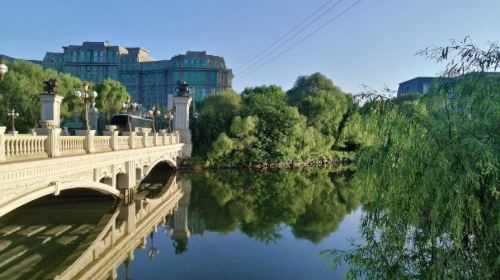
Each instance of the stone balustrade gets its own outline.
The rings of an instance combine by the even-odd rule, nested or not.
[[[94,147],[97,152],[102,152],[111,151],[112,149],[112,147],[110,143],[113,137],[107,136],[95,136],[94,139]]]
[[[59,139],[60,151],[62,155],[81,154],[87,153],[85,148],[86,146],[86,136],[60,136]]]
[[[120,150],[129,149],[129,136],[117,136],[117,149]]]
[[[42,157],[47,157],[47,153],[45,151],[45,141],[47,140],[47,136],[33,136],[29,134],[23,135],[17,134],[19,135],[5,135],[4,140],[4,154],[6,158],[12,158],[19,157],[17,158],[27,157],[31,158]]]
[[[75,155],[89,153],[110,152],[110,151],[131,149],[180,144],[180,135],[178,131],[171,133],[167,133],[164,131],[150,135],[146,132],[140,136],[133,133],[128,136],[119,136],[117,131],[107,131],[105,136],[96,136],[92,130],[86,136],[60,136],[60,129],[54,129],[48,130],[48,135],[41,135],[25,134],[13,135],[5,134],[5,127],[0,127],[0,162],[26,160],[41,158]]]

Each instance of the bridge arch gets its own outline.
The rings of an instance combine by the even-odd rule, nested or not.
[[[162,157],[154,161],[148,165],[144,167],[143,173],[143,177],[146,177],[155,166],[162,162],[164,162],[174,169],[177,169],[177,165],[173,158],[163,156]]]
[[[17,208],[18,208],[30,202],[48,195],[59,195],[61,191],[80,188],[81,189],[87,189],[96,191],[105,194],[112,195],[116,197],[120,197],[120,192],[116,189],[109,185],[102,183],[89,180],[76,180],[74,181],[62,181],[55,182],[47,186],[28,193],[6,202],[4,205],[0,206],[0,216],[2,216]]]

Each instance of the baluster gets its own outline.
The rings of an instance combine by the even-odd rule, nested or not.
[[[28,155],[27,150],[28,150],[27,147],[27,139],[22,139],[22,149],[21,154],[24,155]]]
[[[11,139],[10,142],[10,155],[13,156],[15,155],[15,143],[13,139]]]
[[[28,155],[32,155],[33,154],[32,151],[31,147],[34,140],[35,139],[27,139],[26,141],[26,145],[27,153]]]
[[[10,156],[10,141],[11,140],[7,139],[5,141],[5,152],[7,157]]]
[[[24,155],[24,151],[23,147],[24,139],[20,139],[18,140],[19,142],[19,155],[22,155],[20,156]]]
[[[16,156],[19,155],[19,139],[16,139],[15,142],[15,154]]]

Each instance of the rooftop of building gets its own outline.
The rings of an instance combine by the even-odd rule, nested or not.
[[[423,79],[427,80],[431,80],[439,77],[423,76],[417,76],[417,77],[404,81],[399,83],[400,85],[406,83],[416,80]]]

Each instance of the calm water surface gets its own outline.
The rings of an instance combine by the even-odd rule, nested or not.
[[[141,183],[135,200],[130,205],[120,205],[107,197],[91,196],[81,199],[79,194],[68,194],[62,197],[42,199],[19,209],[0,219],[0,279],[51,279],[60,274],[78,279],[83,277],[129,279],[342,279],[343,267],[333,271],[319,254],[322,250],[334,248],[348,248],[348,239],[359,237],[358,229],[362,212],[361,203],[362,193],[349,185],[349,172],[335,175],[332,169],[314,169],[259,173],[229,171],[200,174],[170,174],[159,167]]]

